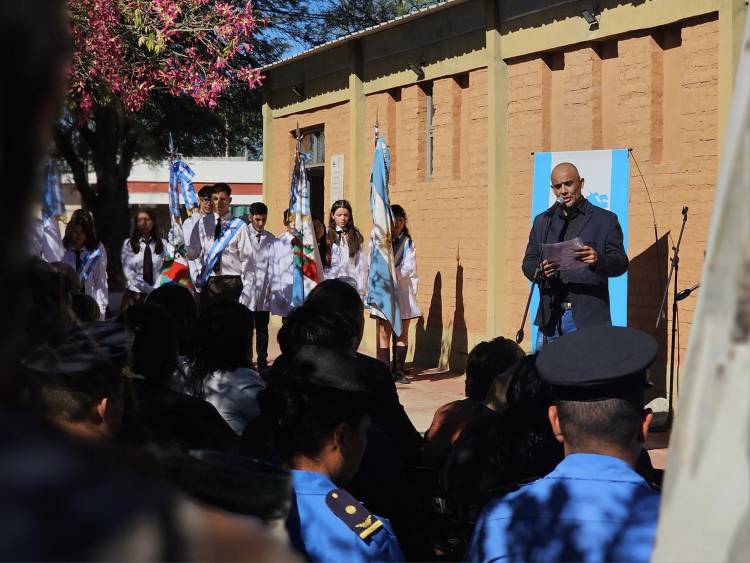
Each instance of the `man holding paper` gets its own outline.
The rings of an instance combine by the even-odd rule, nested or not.
[[[628,259],[623,246],[623,233],[615,214],[592,204],[582,196],[584,180],[572,163],[559,163],[551,172],[551,187],[558,201],[546,211],[535,217],[522,265],[523,274],[530,280],[538,282],[540,289],[540,305],[534,322],[539,328],[537,348],[565,333],[589,326],[611,324],[609,301],[608,278],[622,275],[628,268]]]

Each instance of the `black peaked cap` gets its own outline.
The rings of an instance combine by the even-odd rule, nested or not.
[[[37,348],[23,360],[23,366],[28,370],[42,374],[60,374],[71,375],[88,373],[98,369],[122,369],[127,362],[133,340],[132,332],[125,326],[119,323],[100,321],[95,321],[74,326],[66,331],[61,342],[56,346],[44,345]]]
[[[655,339],[644,332],[627,327],[597,326],[586,328],[566,334],[543,347],[536,358],[536,365],[542,379],[552,385],[553,393],[559,398],[571,400],[599,400],[619,397],[633,390],[642,389],[648,386],[646,371],[656,358],[658,347]]]

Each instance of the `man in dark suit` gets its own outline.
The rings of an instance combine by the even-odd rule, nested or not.
[[[619,276],[627,270],[628,259],[623,246],[623,234],[616,215],[592,204],[582,196],[584,180],[572,163],[561,163],[554,167],[551,176],[551,187],[559,203],[535,217],[522,266],[524,274],[532,282],[535,278],[539,283],[541,296],[539,309],[534,323],[539,327],[537,348],[565,333],[589,326],[611,324],[609,301],[608,278]],[[584,247],[576,252],[576,258],[586,264],[585,268],[561,271],[558,264],[544,258],[541,247],[542,243],[556,243],[577,238],[583,239]]]

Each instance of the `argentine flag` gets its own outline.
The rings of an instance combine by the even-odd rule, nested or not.
[[[390,157],[385,140],[378,135],[376,142],[370,181],[370,205],[373,228],[371,233],[370,256],[367,290],[367,305],[379,311],[390,323],[393,331],[397,336],[401,334],[401,320],[398,297],[392,242],[392,227],[393,217],[388,196],[388,173],[390,166]]]

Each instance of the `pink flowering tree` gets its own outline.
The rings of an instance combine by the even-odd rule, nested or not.
[[[244,0],[68,0],[71,19],[74,50],[66,112],[56,131],[55,142],[57,150],[70,166],[84,206],[93,213],[99,236],[108,251],[111,277],[115,284],[120,278],[120,246],[129,233],[127,180],[134,158],[143,152],[144,124],[158,127],[159,105],[190,102],[196,108],[215,108],[222,96],[239,88],[252,91],[264,78],[254,64],[251,42],[260,22],[255,19],[252,3]],[[96,175],[96,184],[92,185],[87,178],[92,169]],[[179,140],[181,131],[175,130],[175,138]]]

